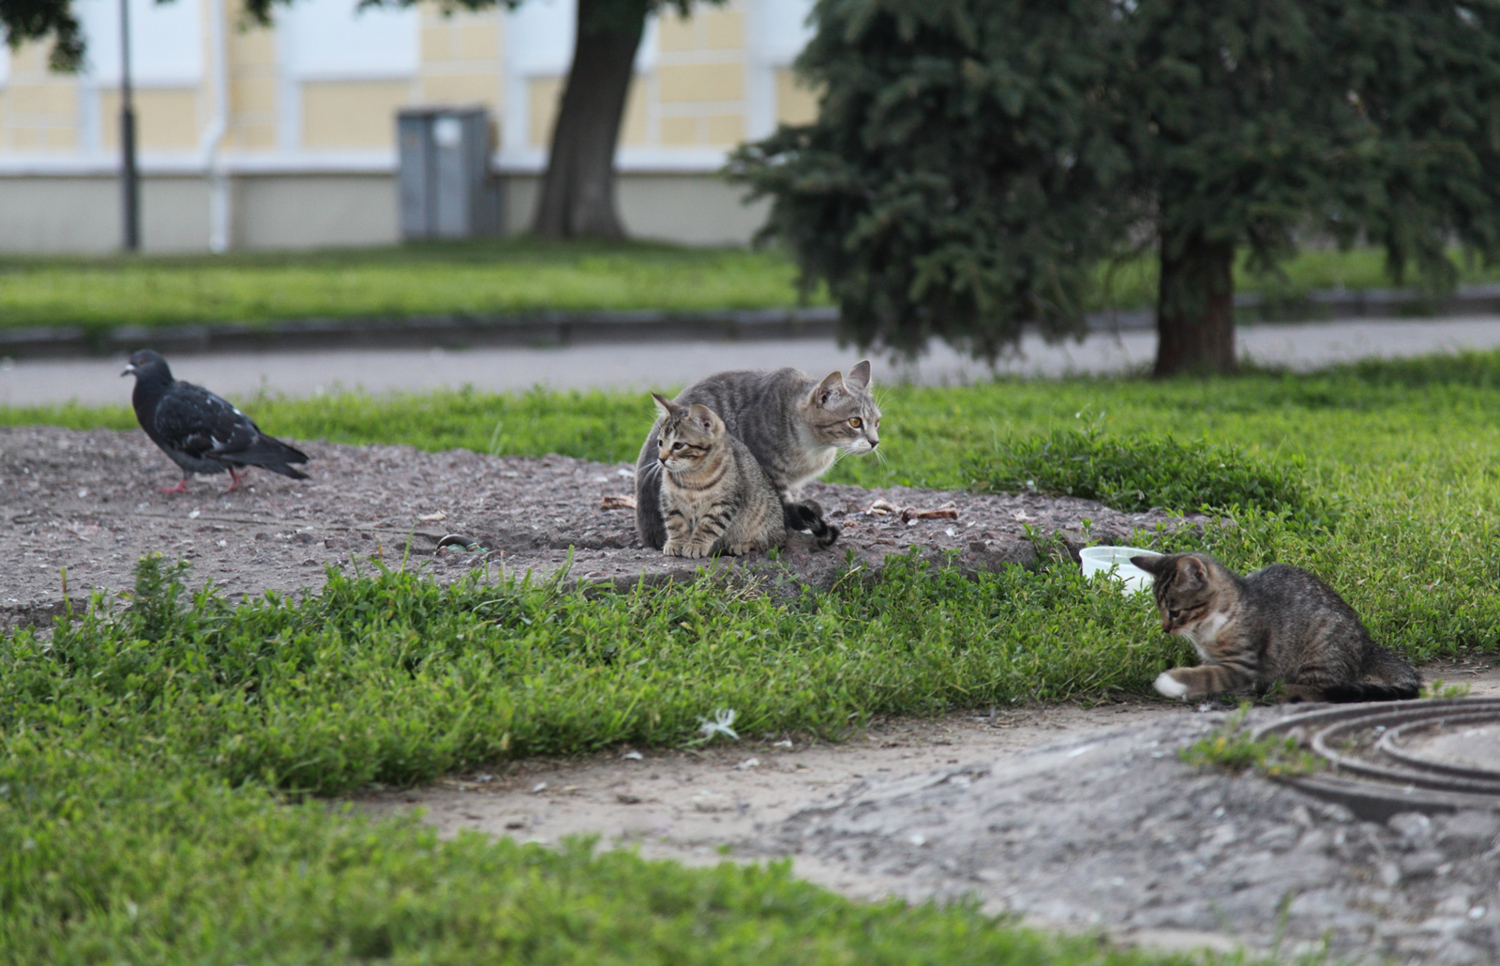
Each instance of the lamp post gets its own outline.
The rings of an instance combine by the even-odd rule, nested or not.
[[[122,203],[123,207],[123,246],[126,251],[136,251],[140,248],[139,229],[139,200],[135,137],[135,118],[132,100],[129,31],[128,0],[120,0],[122,58],[120,122]]]

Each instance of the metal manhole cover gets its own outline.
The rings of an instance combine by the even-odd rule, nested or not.
[[[1281,779],[1313,794],[1344,804],[1362,818],[1381,821],[1403,811],[1448,812],[1466,809],[1500,810],[1500,698],[1470,698],[1389,704],[1346,706],[1295,713],[1254,730],[1253,737],[1288,735],[1329,763],[1327,771]]]

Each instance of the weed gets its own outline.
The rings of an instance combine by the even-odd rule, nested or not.
[[[1309,774],[1324,766],[1324,761],[1318,756],[1301,748],[1294,737],[1269,736],[1256,740],[1244,724],[1251,702],[1243,702],[1225,723],[1181,751],[1181,758],[1189,764],[1216,767],[1232,773],[1253,769],[1268,776],[1292,776]]]
[[[1471,693],[1471,686],[1467,683],[1460,683],[1448,684],[1442,679],[1436,679],[1422,686],[1421,697],[1427,699],[1442,700],[1466,697]]]

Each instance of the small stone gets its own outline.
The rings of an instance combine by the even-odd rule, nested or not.
[[[1433,907],[1433,914],[1439,916],[1466,916],[1470,908],[1470,902],[1467,895],[1457,894],[1442,900]]]
[[[1469,810],[1441,817],[1437,834],[1438,841],[1445,844],[1486,845],[1500,835],[1500,813]]]
[[[1377,871],[1377,878],[1386,888],[1393,888],[1399,884],[1402,878],[1401,868],[1394,862],[1385,862],[1380,865]]]
[[[701,812],[712,813],[731,811],[734,807],[732,801],[724,794],[712,792],[705,792],[693,797],[692,804],[694,809]]]
[[[1432,836],[1432,820],[1424,814],[1412,812],[1403,812],[1392,816],[1387,823],[1390,828],[1407,840],[1413,842],[1424,842]]]
[[[1404,877],[1411,878],[1416,878],[1434,875],[1446,861],[1446,856],[1440,851],[1433,849],[1425,849],[1410,854],[1401,860],[1400,865]]]

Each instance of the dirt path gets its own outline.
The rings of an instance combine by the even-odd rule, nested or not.
[[[185,495],[157,492],[180,478],[175,466],[140,432],[73,431],[47,427],[0,428],[0,624],[44,621],[62,609],[64,568],[69,598],[80,608],[94,588],[111,593],[132,587],[134,562],[150,552],[191,561],[194,585],[212,579],[229,596],[319,588],[327,566],[352,567],[369,558],[428,571],[439,580],[454,579],[484,565],[495,572],[550,574],[572,559],[572,577],[598,583],[693,579],[703,564],[636,547],[631,509],[606,509],[606,498],[632,495],[632,467],[551,456],[539,459],[485,456],[464,450],[430,453],[403,446],[350,446],[298,441],[312,457],[309,481],[294,481],[252,470],[247,488],[226,493],[227,476],[194,479]],[[793,541],[777,563],[761,555],[719,562],[720,567],[793,578],[826,588],[849,564],[877,572],[888,554],[914,549],[932,560],[950,554],[958,567],[976,570],[1034,561],[1035,548],[1026,531],[1060,535],[1074,549],[1083,545],[1086,526],[1097,543],[1124,539],[1133,531],[1173,520],[1163,513],[1127,514],[1081,499],[815,485],[810,492],[845,530],[832,549],[815,551],[805,539]],[[952,502],[957,518],[915,519],[865,511],[880,498],[896,506],[930,509]],[[463,545],[438,547],[448,535],[463,536]]]

